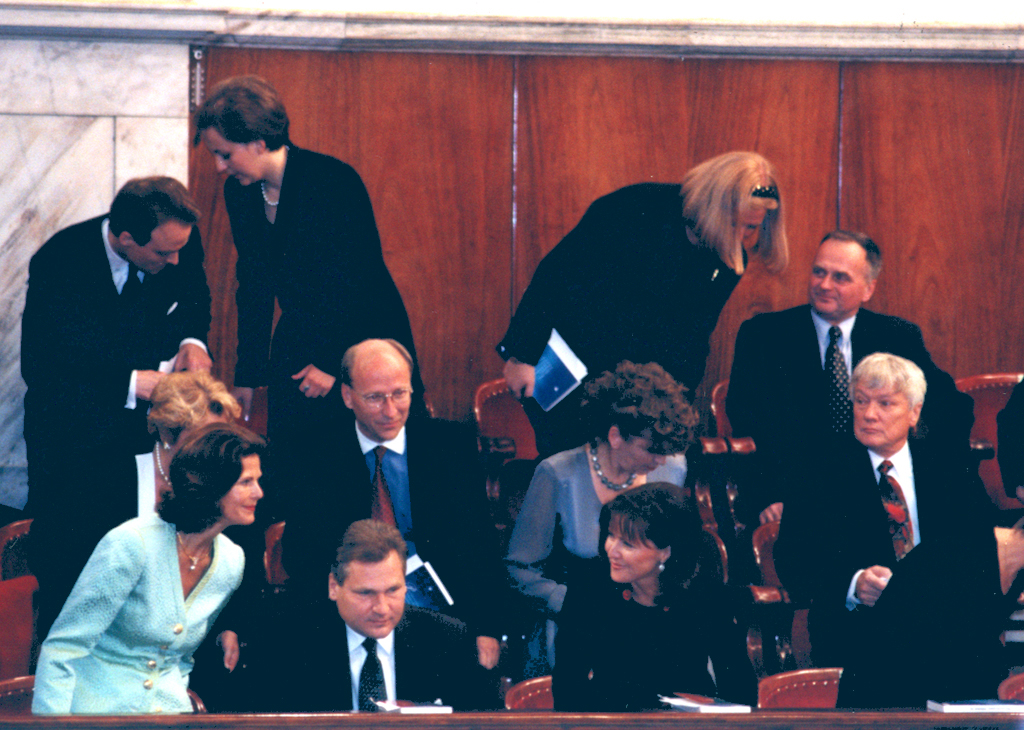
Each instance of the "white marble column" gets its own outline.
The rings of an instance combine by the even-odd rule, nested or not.
[[[31,255],[55,232],[68,225],[106,212],[116,190],[129,178],[163,173],[187,182],[188,120],[188,48],[184,45],[15,41],[0,41],[0,149],[0,302],[0,458],[0,503],[21,508],[27,496],[25,450],[22,436],[24,384],[19,373],[21,324]]]

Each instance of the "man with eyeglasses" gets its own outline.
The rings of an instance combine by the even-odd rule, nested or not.
[[[365,340],[347,350],[340,366],[341,398],[354,417],[317,444],[316,478],[298,486],[287,515],[282,554],[291,590],[312,592],[314,601],[323,591],[323,576],[331,565],[344,532],[353,521],[372,517],[396,526],[406,541],[410,553],[431,564],[455,603],[446,612],[464,621],[477,638],[478,660],[483,667],[494,668],[499,657],[500,618],[502,572],[495,536],[485,529],[488,523],[483,475],[474,433],[458,424],[411,414],[413,361],[408,351],[396,340]],[[411,590],[406,603],[417,601]]]

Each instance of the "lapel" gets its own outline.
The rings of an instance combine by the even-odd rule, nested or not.
[[[851,336],[852,356],[853,365],[856,366],[864,357],[877,351],[886,351],[889,347],[879,342],[878,316],[871,311],[861,308],[858,313]]]

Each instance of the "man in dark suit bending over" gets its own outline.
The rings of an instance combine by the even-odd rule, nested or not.
[[[485,671],[477,664],[473,643],[462,623],[438,613],[405,605],[406,542],[395,527],[370,519],[354,522],[346,531],[327,579],[327,594],[334,605],[319,603],[334,616],[314,635],[304,626],[287,627],[297,635],[285,643],[291,656],[272,669],[277,678],[269,685],[283,691],[274,709],[285,711],[377,711],[374,700],[400,700],[424,703],[441,702],[459,710],[492,709],[495,703],[487,696]]]
[[[22,330],[21,372],[28,388],[25,400],[25,429],[29,470],[29,512],[34,514],[54,498],[55,465],[72,462],[80,455],[111,447],[132,455],[152,448],[153,440],[147,431],[145,403],[163,374],[171,370],[209,370],[212,364],[204,343],[210,326],[210,295],[203,268],[203,248],[195,225],[199,211],[182,184],[166,176],[130,180],[115,196],[109,214],[60,230],[32,257]]]
[[[490,670],[499,660],[500,617],[503,570],[497,552],[497,538],[488,528],[484,480],[474,433],[458,424],[425,417],[410,417],[412,358],[403,346],[394,340],[367,340],[348,349],[340,367],[341,395],[355,419],[341,423],[338,429],[320,435],[322,439],[310,452],[323,462],[316,467],[319,477],[297,487],[286,516],[282,554],[291,592],[320,596],[324,574],[348,524],[371,516],[396,526],[408,544],[408,553],[430,563],[453,598],[454,605],[440,609],[464,621],[476,637],[480,664]],[[407,603],[428,606],[410,589]]]
[[[851,433],[852,417],[847,387],[849,374],[861,359],[872,352],[890,352],[917,363],[927,379],[929,394],[917,433],[949,450],[951,456],[967,459],[973,415],[973,400],[957,390],[953,379],[934,364],[916,325],[901,318],[879,314],[862,308],[872,297],[882,265],[881,253],[876,243],[863,233],[835,230],[823,238],[811,269],[808,287],[809,304],[782,311],[758,315],[743,323],[738,333],[727,398],[727,411],[735,436],[752,436],[757,447],[753,472],[741,489],[747,523],[780,519],[785,499],[802,497],[808,455],[827,451],[837,439],[841,441]]]

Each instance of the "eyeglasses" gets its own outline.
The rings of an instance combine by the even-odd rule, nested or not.
[[[389,398],[397,407],[404,407],[409,405],[411,401],[412,389],[398,389],[389,394],[387,393],[372,393],[360,396],[368,407],[374,410],[381,410]]]

